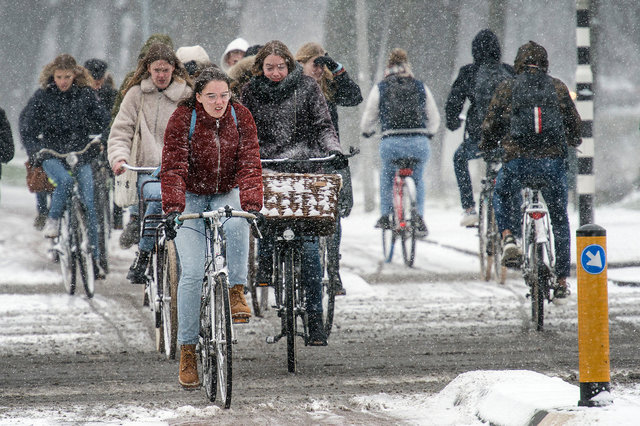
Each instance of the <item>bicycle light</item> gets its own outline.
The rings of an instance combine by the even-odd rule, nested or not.
[[[289,241],[293,240],[295,238],[295,234],[293,230],[289,228],[288,228],[286,229],[285,229],[282,235],[283,235],[284,240]]]
[[[546,213],[544,212],[539,212],[535,211],[537,212],[530,212],[528,213],[531,218],[535,220],[538,220],[544,217]]]

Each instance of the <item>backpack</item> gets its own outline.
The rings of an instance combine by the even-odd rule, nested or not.
[[[189,144],[191,143],[191,139],[195,130],[196,118],[196,112],[195,108],[193,108],[191,116],[190,125],[188,137]],[[231,113],[237,129],[238,127],[238,122],[235,110],[235,109],[232,104],[231,107]]]
[[[551,146],[564,144],[566,140],[563,118],[560,109],[558,96],[554,85],[550,76],[541,72],[524,73],[517,76],[514,80],[512,92],[512,107],[510,123],[510,133],[513,140],[527,150],[535,152]]]
[[[404,77],[392,76],[386,78],[378,85],[380,93],[380,118],[382,131],[393,129],[406,129],[425,128],[427,119],[425,110],[426,100],[426,94],[423,83],[411,77]]]
[[[512,76],[508,70],[501,64],[484,64],[479,66],[476,75],[475,85],[473,90],[474,104],[478,120],[480,125],[484,121],[487,111],[495,90],[502,81]]]

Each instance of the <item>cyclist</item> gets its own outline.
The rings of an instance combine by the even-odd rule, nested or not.
[[[463,211],[460,226],[472,226],[478,224],[478,215],[475,209],[475,204],[468,164],[468,160],[480,158],[481,154],[478,148],[481,136],[481,125],[496,86],[505,78],[512,77],[515,73],[512,66],[504,63],[500,63],[501,53],[499,41],[491,30],[483,29],[475,36],[472,42],[472,49],[473,63],[465,65],[460,69],[457,77],[453,84],[445,106],[447,128],[452,131],[459,129],[461,122],[460,115],[467,99],[470,103],[466,116],[464,139],[454,154],[454,170],[458,185]]]
[[[92,87],[92,78],[84,67],[78,65],[71,55],[61,54],[43,68],[39,80],[41,88],[36,91],[21,114],[21,136],[33,164],[41,164],[44,170],[56,186],[52,196],[50,210],[43,230],[45,237],[56,238],[59,234],[60,219],[73,189],[73,178],[68,174],[69,166],[64,160],[47,154],[35,155],[41,148],[49,148],[62,154],[84,149],[89,140],[89,135],[102,133],[109,125],[109,115],[98,99]],[[89,238],[93,248],[94,269],[98,278],[104,278],[104,272],[97,268],[98,250],[98,226],[94,207],[93,178],[90,162],[100,153],[99,145],[80,156],[76,176],[80,186],[81,195],[88,215]]]
[[[313,78],[318,82],[326,99],[333,125],[339,138],[338,115],[337,106],[355,106],[361,103],[363,99],[358,84],[352,80],[342,65],[331,58],[321,45],[313,42],[309,42],[300,47],[296,54],[296,59],[303,67],[304,74]],[[341,232],[340,220],[338,220],[336,232],[328,240],[328,248],[327,271],[329,280],[336,285],[336,295],[345,295],[346,291],[342,284],[339,271]],[[350,171],[348,163],[344,163],[341,168],[334,168],[325,171],[333,173],[339,173],[342,177],[343,185],[339,195],[338,208],[340,218],[349,216],[353,203],[353,196]]]
[[[265,159],[322,157],[330,153],[341,155],[341,148],[329,112],[326,101],[318,85],[313,78],[304,75],[303,70],[284,43],[274,40],[265,44],[256,55],[253,68],[254,76],[245,86],[242,91],[242,102],[251,111],[257,126],[261,158]],[[327,339],[323,324],[322,311],[322,283],[320,259],[317,238],[312,241],[305,242],[302,255],[302,271],[308,295],[307,306],[310,341],[311,346],[327,346]],[[257,283],[269,283],[272,271],[273,238],[267,236],[259,242],[259,262]],[[316,171],[314,166],[287,166],[280,167],[269,167],[277,171],[298,172],[307,172]]]
[[[7,163],[14,158],[15,149],[10,125],[6,117],[4,109],[0,108],[0,163]],[[1,164],[0,166],[0,177],[1,175]]]
[[[570,234],[567,210],[568,198],[566,161],[568,146],[575,147],[581,144],[580,129],[581,120],[565,84],[547,74],[549,64],[546,49],[532,40],[518,48],[514,65],[517,76],[501,83],[496,90],[483,123],[480,149],[485,151],[493,149],[500,144],[504,149],[504,162],[496,181],[494,203],[497,224],[503,239],[503,264],[515,264],[521,257],[521,251],[514,237],[521,237],[521,190],[527,179],[533,178],[542,179],[548,183],[541,191],[548,206],[553,229],[555,243],[557,284],[554,290],[554,298],[566,298],[569,292],[566,280],[570,272]]]
[[[181,102],[169,120],[165,134],[165,143],[162,154],[161,180],[163,209],[166,213],[167,239],[176,236],[175,218],[182,213],[198,213],[229,205],[236,209],[243,209],[260,217],[263,197],[261,164],[255,123],[249,111],[233,99],[229,88],[230,78],[219,68],[207,68],[200,73],[195,82],[194,91],[191,97]],[[181,262],[181,274],[178,286],[178,341],[181,346],[179,381],[185,388],[199,385],[196,363],[195,348],[198,341],[201,289],[204,274],[206,242],[203,222],[196,221],[177,231],[176,245]],[[225,224],[226,245],[229,273],[231,313],[234,319],[249,318],[252,313],[244,298],[244,287],[247,281],[249,228],[245,221],[231,220]],[[193,110],[196,114],[193,133],[189,138]]]
[[[419,160],[415,167],[413,175],[416,184],[418,213],[420,214],[418,232],[426,236],[427,228],[424,222],[424,210],[425,188],[423,176],[425,166],[430,154],[429,141],[438,129],[440,117],[433,95],[427,86],[413,76],[406,51],[400,48],[396,48],[391,51],[384,74],[385,78],[371,89],[366,104],[360,127],[363,136],[367,138],[373,135],[379,121],[382,132],[382,139],[380,145],[380,154],[382,162],[380,173],[380,204],[381,216],[376,224],[377,228],[389,229],[390,225],[389,215],[393,212],[392,195],[393,182],[395,171],[392,161],[397,159],[411,157]]]
[[[160,165],[165,128],[170,117],[177,107],[179,101],[191,95],[191,82],[186,71],[171,48],[162,43],[153,43],[145,56],[138,64],[136,72],[130,80],[123,100],[112,126],[108,141],[108,158],[114,173],[118,175],[124,172],[123,164],[146,167],[156,167]],[[154,241],[153,235],[146,235],[139,240],[138,253],[128,272],[127,277],[133,285],[146,283],[145,273]],[[140,121],[140,138],[136,158],[130,158],[131,148],[134,136],[138,114],[142,114]],[[151,183],[144,186],[146,198],[160,198],[160,183]],[[145,214],[161,214],[161,202],[148,202]],[[137,183],[139,192],[145,182],[154,178],[146,174],[138,174]]]

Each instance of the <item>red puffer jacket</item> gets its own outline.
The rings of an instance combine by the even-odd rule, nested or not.
[[[237,126],[231,112],[231,105],[220,119],[216,119],[207,114],[200,103],[196,102],[196,122],[190,148],[188,138],[192,112],[188,106],[179,106],[169,120],[165,133],[162,157],[161,174],[162,204],[165,213],[182,212],[185,206],[185,191],[202,195],[227,193],[234,187],[239,187],[242,210],[258,210],[262,209],[263,191],[259,148],[255,123],[249,110],[240,104],[233,104],[237,119]]]

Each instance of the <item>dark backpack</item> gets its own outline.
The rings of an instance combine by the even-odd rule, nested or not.
[[[499,63],[495,64],[484,64],[479,66],[476,74],[476,78],[473,93],[475,109],[480,126],[483,122],[495,90],[502,81],[512,76],[506,67]]]
[[[551,77],[541,72],[524,73],[517,76],[514,80],[512,95],[512,107],[510,125],[510,132],[512,139],[526,149],[534,152],[555,145],[563,145],[566,141],[565,130],[557,93]]]
[[[393,129],[406,129],[425,128],[427,119],[425,110],[426,100],[426,94],[423,83],[411,77],[407,77],[389,76],[379,83],[380,99],[380,118],[382,131]]]

